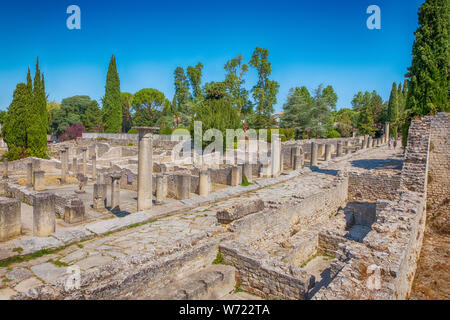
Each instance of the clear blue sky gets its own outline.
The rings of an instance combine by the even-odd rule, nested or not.
[[[304,85],[313,90],[321,83],[333,85],[338,95],[338,108],[349,107],[353,96],[357,91],[376,90],[386,100],[393,81],[402,81],[411,60],[411,50],[417,25],[417,11],[423,0],[251,0],[203,1],[103,0],[31,0],[0,1],[0,109],[4,109],[11,103],[13,91],[17,83],[25,81],[28,65],[34,70],[36,56],[40,57],[41,69],[45,74],[49,100],[60,102],[63,98],[75,95],[88,95],[100,101],[103,95],[108,63],[112,54],[116,54],[122,91],[134,93],[143,88],[155,88],[162,91],[171,100],[173,96],[173,71],[178,66],[187,67],[200,61],[205,65],[203,82],[224,80],[224,63],[241,52],[247,62],[256,46],[269,49],[273,72],[271,78],[281,83],[276,111],[281,111],[290,88]],[[75,4],[81,8],[81,30],[68,30],[66,26],[67,6]],[[366,8],[373,3],[381,8],[381,30],[368,30]],[[249,89],[254,83],[255,71],[248,73],[247,85]]]

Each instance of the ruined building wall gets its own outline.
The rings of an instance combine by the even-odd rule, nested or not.
[[[364,199],[362,200],[376,201],[379,199],[394,200],[400,185],[400,174],[384,173],[375,174],[371,173],[349,172],[349,201]]]
[[[430,144],[429,165],[429,169],[427,191],[427,202],[428,208],[432,211],[435,216],[442,216],[450,212],[450,158],[449,153],[450,139],[449,135],[450,129],[450,119],[448,114],[444,113],[439,113],[431,120],[430,131]]]

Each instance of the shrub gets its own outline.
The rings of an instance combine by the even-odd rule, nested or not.
[[[138,130],[134,128],[131,128],[128,132],[128,134],[138,134]]]
[[[160,131],[160,134],[163,135],[170,135],[172,134],[172,130],[171,128],[166,126],[167,127],[163,127]]]
[[[326,138],[337,138],[341,137],[340,133],[337,130],[333,129],[329,131],[326,134]]]
[[[285,136],[287,140],[294,140],[295,138],[295,129],[289,128],[284,128],[279,131]]]

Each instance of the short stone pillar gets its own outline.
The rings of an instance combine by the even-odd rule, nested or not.
[[[92,155],[91,159],[92,163],[92,178],[93,180],[96,179],[97,175],[96,160],[96,155],[94,155],[96,154]]]
[[[298,171],[302,170],[303,168],[303,154],[299,154],[301,155],[295,155],[294,158],[294,165],[293,170]]]
[[[184,173],[176,175],[176,196],[178,200],[182,200],[189,199],[190,195],[191,182],[191,178],[190,174],[185,174]]]
[[[39,237],[46,237],[50,235],[55,232],[56,224],[55,202],[52,194],[48,193],[39,193],[34,196],[33,201],[33,235]]]
[[[367,135],[364,136],[363,144],[363,148],[368,148],[368,146],[369,136]]]
[[[331,160],[332,156],[331,151],[331,144],[326,144],[325,147],[325,161]]]
[[[166,195],[165,193],[167,181],[166,175],[165,177],[164,174],[157,174],[156,177],[156,199],[155,204],[160,205],[162,204],[164,200]]]
[[[85,187],[87,183],[88,179],[87,176],[86,176],[81,173],[77,174],[77,176],[79,184],[79,189],[75,191],[75,192],[80,194],[85,193]]]
[[[239,166],[232,166],[231,171],[231,186],[237,186],[241,184],[242,184],[242,168]]]
[[[120,212],[120,184],[121,174],[119,173],[114,173],[116,174],[111,174],[111,211],[114,212]]]
[[[317,166],[318,162],[318,147],[316,143],[315,142],[311,142],[311,145],[310,166]]]
[[[300,155],[301,149],[301,147],[297,146],[295,146],[291,148],[290,160],[290,164],[292,169],[295,170],[294,168],[295,158],[296,155]]]
[[[61,184],[65,184],[66,182],[67,166],[68,166],[67,160],[68,162],[68,156],[67,149],[63,148],[60,152],[61,171],[61,178],[60,182]]]
[[[21,202],[15,199],[0,197],[0,242],[8,240],[21,234]]]
[[[33,187],[35,191],[41,191],[45,190],[45,172],[41,170],[39,170],[33,172]]]
[[[97,183],[100,184],[105,184],[105,178],[103,173],[98,173],[97,176]]]
[[[87,174],[87,149],[86,147],[82,147],[81,149],[82,153],[82,160],[83,158],[82,167],[82,173],[85,177]]]
[[[343,147],[341,142],[338,142],[337,145],[336,153],[336,157],[341,157],[343,154]]]
[[[244,174],[248,182],[253,182],[253,166],[252,164],[247,162],[243,164],[243,176]]]
[[[153,144],[153,140],[152,131],[159,128],[147,127],[136,127],[139,133],[138,138],[138,196],[137,207],[138,211],[151,209],[152,205],[152,183],[153,161],[152,154]]]
[[[272,134],[271,145],[271,169],[272,177],[276,178],[280,175],[281,171],[281,163],[282,159],[281,144],[280,135],[276,134]]]
[[[65,222],[70,224],[82,222],[84,220],[85,212],[85,207],[83,201],[80,199],[71,199],[67,205],[65,207],[64,216],[64,220]]]
[[[319,158],[323,157],[324,159],[325,155],[324,148],[326,146],[323,144],[318,144],[318,146],[317,157]]]
[[[372,137],[369,136],[367,142],[367,148],[372,148]]]
[[[210,182],[209,184],[210,178],[210,171],[206,169],[204,170],[200,170],[199,175],[199,195],[208,195],[210,191]]]
[[[106,205],[107,195],[107,185],[103,183],[95,183],[93,187],[93,208],[96,210],[101,210],[105,209]]]
[[[390,137],[390,124],[388,121],[386,124],[385,122],[384,129],[385,139],[385,143],[387,143]]]
[[[78,160],[75,156],[73,159],[72,172],[75,177],[78,173]]]
[[[26,167],[27,179],[27,187],[30,187],[30,189],[33,185],[33,167],[32,162],[28,162]]]
[[[4,158],[3,161],[3,174],[2,178],[4,179],[8,179],[8,158]]]

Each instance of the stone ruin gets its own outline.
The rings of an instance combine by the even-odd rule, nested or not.
[[[124,249],[126,254],[108,263],[98,263],[82,271],[83,287],[74,291],[64,290],[64,280],[43,283],[31,290],[15,295],[13,299],[121,299],[125,297],[144,299],[197,299],[226,297],[236,286],[258,297],[273,299],[408,299],[422,241],[427,203],[440,204],[448,202],[448,178],[441,182],[443,191],[436,188],[427,194],[427,177],[430,171],[444,177],[448,177],[448,149],[440,149],[448,137],[449,118],[446,113],[412,121],[405,155],[388,149],[389,124],[384,129],[385,135],[379,138],[363,137],[290,141],[283,143],[279,150],[268,145],[269,160],[259,158],[255,165],[244,161],[232,164],[225,162],[207,165],[171,160],[170,154],[179,141],[160,141],[151,134],[155,128],[138,128],[139,134],[131,139],[124,136],[116,140],[78,139],[77,144],[65,143],[52,146],[59,157],[51,160],[30,159],[5,163],[0,188],[0,249],[0,260],[18,255],[12,248],[19,245],[29,254],[43,248],[55,248],[104,236],[117,232],[117,245],[127,242],[126,237],[139,239],[131,249]],[[224,265],[206,267],[217,256]],[[192,289],[200,282],[206,283],[206,291]],[[27,226],[23,221],[32,210],[32,223]],[[163,231],[155,237],[151,234],[152,226]],[[139,242],[148,243],[146,251],[139,251]],[[192,227],[179,227],[192,217]],[[165,233],[169,235],[166,244],[159,246]],[[231,158],[242,158],[238,151],[232,151]],[[430,145],[439,146],[437,155],[431,151]],[[50,176],[58,176],[54,183],[48,182]],[[124,231],[133,226],[139,226],[135,231]],[[177,239],[178,232],[187,232]]]

